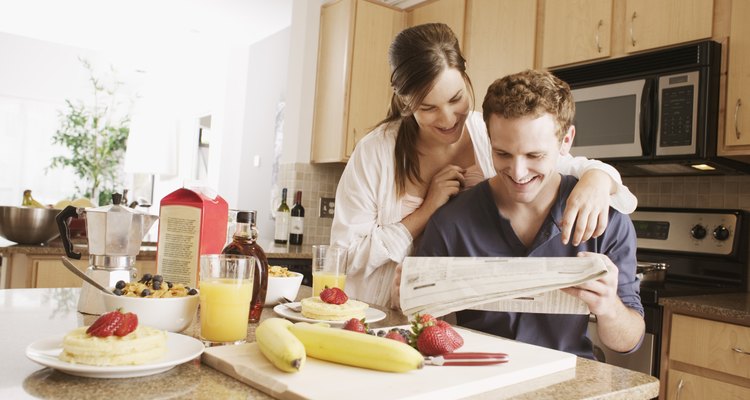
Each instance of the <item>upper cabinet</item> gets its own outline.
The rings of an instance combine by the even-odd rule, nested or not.
[[[465,0],[437,0],[418,5],[407,12],[407,26],[410,27],[426,23],[439,22],[444,23],[449,26],[456,36],[460,44],[464,44],[463,38],[464,34],[465,10]]]
[[[621,33],[625,40],[624,49],[626,53],[636,52],[695,40],[708,38],[712,37],[713,15],[713,0],[625,0],[625,22],[624,29]]]
[[[537,7],[535,1],[499,0],[467,0],[464,55],[467,60],[467,72],[472,82],[476,99],[474,109],[480,111],[487,89],[492,82],[506,75],[534,67]]]
[[[351,154],[357,142],[385,117],[391,95],[390,80],[390,69],[387,63],[387,50],[394,37],[405,25],[402,11],[366,0],[341,0],[324,4],[321,9],[318,59],[311,148],[311,162],[345,162]]]
[[[725,112],[724,139],[724,145],[735,152],[739,151],[738,155],[750,155],[750,26],[747,22],[750,18],[750,2],[734,0],[731,5],[731,23],[728,54],[727,92]]]
[[[612,0],[547,0],[544,2],[543,43],[541,66],[547,68],[609,57],[611,53],[610,34],[612,30],[612,24],[613,4]]]

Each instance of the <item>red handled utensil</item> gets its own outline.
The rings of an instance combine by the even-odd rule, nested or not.
[[[458,352],[456,353],[450,353],[437,356],[428,356],[424,358],[426,365],[445,366],[475,366],[492,365],[509,362],[509,356],[504,353],[467,352]]]

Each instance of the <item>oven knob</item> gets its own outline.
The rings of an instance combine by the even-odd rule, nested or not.
[[[719,225],[718,227],[714,229],[713,234],[714,238],[720,241],[723,241],[728,239],[730,235],[730,233],[729,229],[722,225]]]
[[[702,225],[698,224],[694,226],[693,226],[690,233],[693,238],[697,239],[701,239],[705,238],[706,234],[707,233],[705,228]]]

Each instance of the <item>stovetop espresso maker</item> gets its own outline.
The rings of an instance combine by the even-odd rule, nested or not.
[[[151,215],[120,205],[122,196],[116,193],[111,196],[113,204],[101,207],[85,209],[69,205],[59,213],[56,219],[67,256],[74,259],[81,259],[81,253],[74,252],[74,246],[70,239],[68,224],[70,218],[85,218],[86,223],[89,258],[89,266],[85,272],[87,276],[107,288],[113,288],[118,280],[129,282],[138,275],[135,266],[136,257],[139,253],[142,240],[158,217]],[[84,281],[78,304],[78,311],[87,314],[101,314],[105,311],[101,291]]]

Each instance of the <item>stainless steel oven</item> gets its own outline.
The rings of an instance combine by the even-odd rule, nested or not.
[[[662,308],[659,304],[659,298],[750,291],[748,284],[748,254],[750,247],[749,221],[750,213],[742,210],[656,208],[639,208],[631,216],[637,234],[637,257],[639,262],[668,264],[664,282],[641,282],[640,294],[645,313],[646,336],[640,349],[630,354],[623,354],[610,351],[597,339],[595,322],[589,323],[589,336],[595,347],[595,356],[601,361],[646,373],[658,377],[662,337]]]

